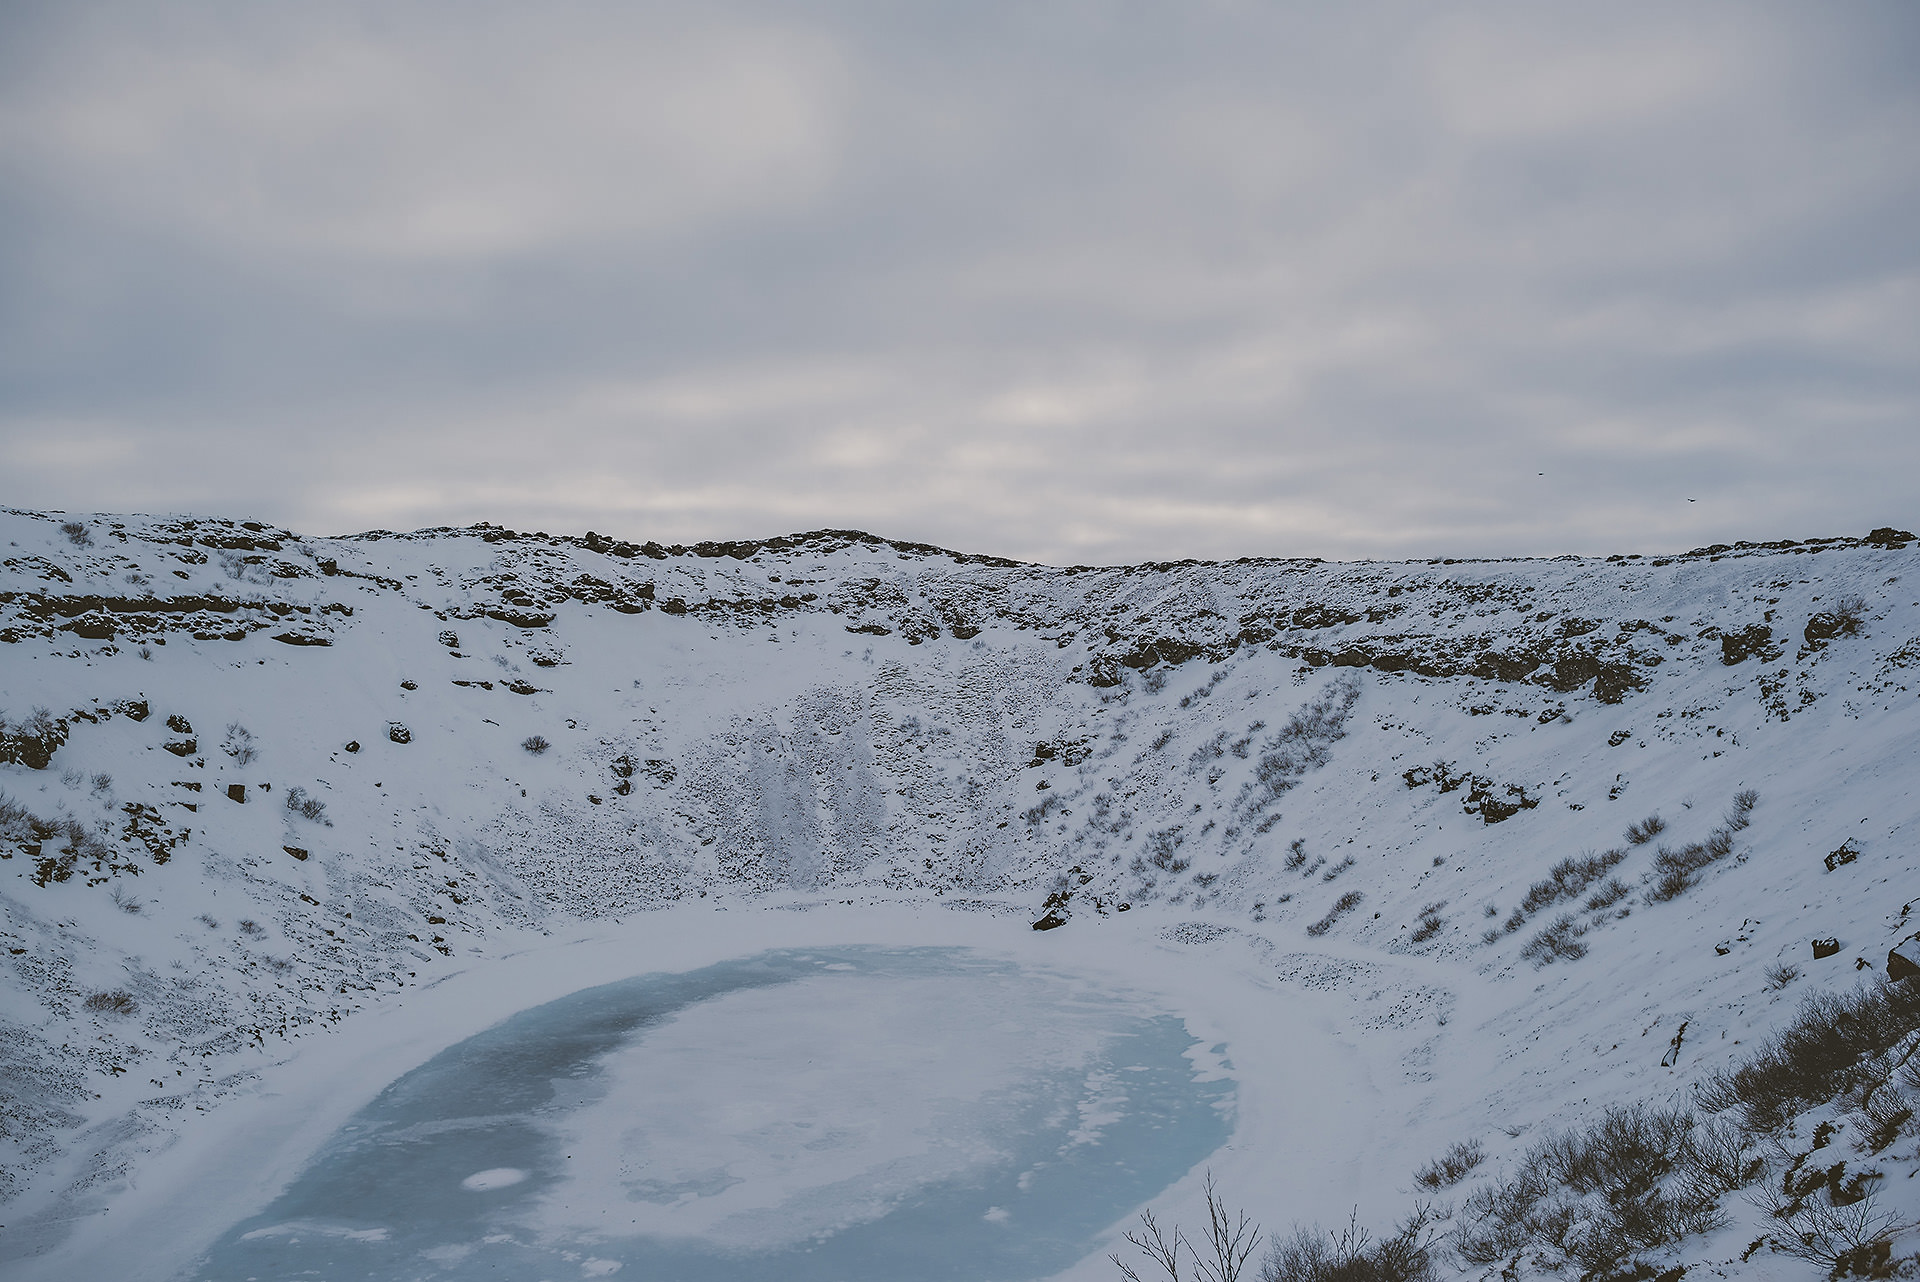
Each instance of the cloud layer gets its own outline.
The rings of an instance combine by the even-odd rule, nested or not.
[[[0,23],[0,498],[15,505],[250,513],[317,533],[480,520],[676,541],[843,525],[1054,563],[1247,554],[1340,556],[1650,551],[1721,539],[1834,533],[1920,519],[1920,77],[1920,18],[1897,0],[1823,10],[1794,6],[1256,6],[658,4],[9,6]]]

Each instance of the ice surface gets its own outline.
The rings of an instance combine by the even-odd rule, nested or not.
[[[631,1266],[639,1276],[683,1279],[1043,1277],[1088,1254],[1097,1233],[1133,1205],[1177,1180],[1228,1138],[1234,1086],[1178,1019],[1144,1010],[1138,996],[957,948],[779,950],[681,975],[651,975],[586,990],[519,1014],[402,1076],[347,1125],[270,1208],[226,1234],[192,1275],[210,1282],[272,1276],[405,1278],[602,1276]]]

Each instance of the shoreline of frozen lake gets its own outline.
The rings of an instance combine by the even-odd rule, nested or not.
[[[1375,1081],[1347,1030],[1335,1027],[1335,1007],[1273,981],[1256,949],[1230,957],[1165,941],[1166,918],[1112,919],[1074,929],[1036,934],[1021,920],[948,909],[935,901],[840,906],[675,909],[593,926],[569,938],[533,937],[423,988],[406,992],[262,1072],[258,1093],[211,1111],[147,1166],[139,1185],[117,1199],[110,1216],[82,1226],[62,1247],[18,1266],[20,1282],[88,1275],[163,1282],[177,1277],[233,1225],[252,1222],[296,1181],[333,1136],[393,1082],[512,1015],[593,987],[648,974],[681,974],[777,949],[947,947],[1061,982],[1077,982],[1151,1014],[1176,1016],[1201,1047],[1223,1047],[1239,1089],[1231,1134],[1201,1165],[1247,1197],[1282,1195],[1306,1218],[1340,1213],[1359,1160],[1380,1129],[1413,1125],[1405,1112],[1418,1106],[1404,1081]],[[1093,1248],[1053,1276],[1089,1279],[1111,1271],[1102,1254],[1138,1206],[1130,1203],[1089,1239]],[[1283,1147],[1351,1157],[1328,1160],[1276,1191],[1271,1155]],[[1192,1218],[1202,1173],[1198,1166],[1168,1188],[1147,1191],[1157,1209]],[[512,1191],[511,1163],[451,1173]]]

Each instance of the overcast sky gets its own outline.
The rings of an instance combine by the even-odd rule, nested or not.
[[[1526,4],[955,3],[107,4],[0,4],[0,504],[255,516],[315,534],[473,522],[682,542],[837,526],[1054,563],[1255,555],[1353,557],[1639,551],[1920,525],[1920,7],[1910,3]]]

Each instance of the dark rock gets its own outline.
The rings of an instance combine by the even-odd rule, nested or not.
[[[388,736],[391,742],[398,744],[407,744],[411,742],[411,732],[404,724],[396,722],[390,722],[388,728]]]
[[[61,625],[61,629],[81,638],[91,640],[110,640],[114,637],[116,630],[113,620],[103,613],[88,613]]]
[[[1850,839],[1824,857],[1826,870],[1830,872],[1840,867],[1854,863],[1858,859],[1859,851]]]
[[[297,860],[305,861],[309,858],[309,853],[306,849],[292,846],[283,846],[283,850],[288,854]]]
[[[1759,657],[1766,661],[1777,656],[1778,651],[1773,648],[1771,628],[1764,624],[1754,624],[1735,632],[1724,633],[1721,638],[1723,664],[1732,666],[1750,657]]]
[[[1865,542],[1872,544],[1897,546],[1914,541],[1915,535],[1911,532],[1889,527],[1880,527],[1875,529],[1866,536]]]
[[[1478,657],[1471,670],[1473,675],[1482,679],[1506,682],[1519,682],[1540,666],[1542,660],[1536,655],[1525,653],[1508,653],[1488,651]]]
[[[1823,959],[1837,954],[1840,950],[1840,944],[1837,938],[1830,937],[1826,938],[1817,938],[1811,941],[1812,951],[1815,959]]]
[[[1592,691],[1596,701],[1605,704],[1617,704],[1623,701],[1626,694],[1641,687],[1644,683],[1639,674],[1628,664],[1602,663],[1594,679]]]
[[[1898,981],[1920,974],[1920,938],[1911,938],[1895,946],[1888,954],[1887,973],[1890,981]]]
[[[169,729],[180,735],[189,735],[193,734],[193,728],[188,720],[180,714],[172,714],[166,720],[166,724]]]
[[[1032,924],[1031,928],[1036,931],[1045,931],[1055,929],[1066,924],[1068,919],[1057,910],[1051,910]]]
[[[344,750],[351,754],[358,753],[362,747],[357,740],[353,740],[344,745]]]
[[[227,794],[231,801],[244,804],[246,800],[245,785],[240,783],[232,783],[227,786]]]
[[[144,721],[150,714],[149,704],[145,699],[138,700],[125,700],[115,704],[115,710],[132,721],[139,722]]]
[[[306,647],[326,647],[331,645],[331,639],[323,636],[289,631],[273,635],[273,639],[287,645]]]
[[[169,740],[161,745],[165,750],[175,755],[183,758],[193,755],[197,750],[197,743],[196,739]]]
[[[529,609],[503,607],[487,610],[486,617],[525,629],[544,628],[550,626],[555,617],[554,613]]]
[[[457,649],[460,643],[458,635],[454,630],[440,630],[436,637],[440,644],[450,649]]]

